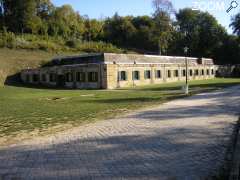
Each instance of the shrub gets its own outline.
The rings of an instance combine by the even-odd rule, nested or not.
[[[75,40],[70,40],[66,41],[65,45],[71,48],[78,48],[81,43],[81,41],[77,39],[73,39]]]

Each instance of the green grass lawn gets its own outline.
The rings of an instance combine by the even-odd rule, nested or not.
[[[107,91],[109,90],[64,90],[44,89],[17,87],[13,87],[7,86],[0,88],[0,137],[12,135],[15,136],[22,132],[31,132],[35,130],[43,131],[45,129],[60,125],[70,124],[74,126],[99,120],[113,117],[134,110],[152,105],[155,105],[176,98],[183,97],[184,95],[181,90],[181,86],[185,83],[172,83],[124,89]],[[213,90],[229,86],[240,84],[240,79],[213,79],[215,80],[197,81],[192,81],[190,84],[191,93],[198,93],[204,91]]]

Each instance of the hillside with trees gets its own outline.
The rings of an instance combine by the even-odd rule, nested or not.
[[[183,56],[183,47],[189,47],[189,52],[188,56],[213,58],[217,64],[240,64],[240,13],[234,16],[230,25],[233,28],[235,35],[229,35],[224,27],[219,24],[215,17],[206,12],[196,11],[187,8],[176,11],[170,1],[162,0],[152,0],[153,10],[152,15],[136,16],[120,16],[117,12],[114,16],[103,19],[91,19],[87,16],[75,11],[70,5],[56,6],[49,0],[0,0],[0,48],[5,48],[17,50],[23,49],[26,50],[37,50],[44,51],[55,54],[91,52],[139,53]]]

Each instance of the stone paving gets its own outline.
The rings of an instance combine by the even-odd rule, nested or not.
[[[24,142],[0,149],[0,180],[11,180],[45,179],[43,180],[64,179],[68,180],[75,179],[165,179],[193,180],[202,179],[208,176],[215,175],[224,162],[224,157],[234,126],[237,122],[240,102],[240,86],[236,86],[225,90],[209,93],[205,93],[182,99],[172,101],[151,109],[137,112],[125,117],[103,121],[87,125],[62,133],[56,134],[47,138],[37,138],[33,140]]]

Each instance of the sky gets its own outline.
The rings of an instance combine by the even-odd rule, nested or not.
[[[98,18],[96,19],[112,16],[116,11],[120,16],[131,15],[135,16],[142,15],[150,15],[153,13],[152,0],[51,0],[55,5],[60,6],[64,4],[70,4],[77,11],[82,15],[87,15],[91,18]],[[228,27],[231,22],[231,17],[240,12],[240,0],[235,0],[239,3],[238,7],[234,8],[228,13],[226,11],[231,5],[232,0],[171,0],[172,3],[176,10],[184,8],[190,8],[199,9],[203,11],[207,11],[211,14],[217,19],[219,23],[225,27],[229,33],[232,33],[232,29]],[[232,4],[235,5],[237,4]]]

